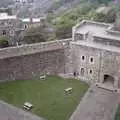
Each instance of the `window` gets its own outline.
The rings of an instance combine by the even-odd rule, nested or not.
[[[29,27],[28,26],[26,23],[24,26],[25,29]]]
[[[82,60],[85,60],[85,56],[82,56]]]
[[[94,63],[94,61],[93,57],[90,57],[89,61],[90,63]]]
[[[84,76],[84,68],[81,68],[80,74],[82,75],[80,76]]]
[[[3,35],[6,35],[6,31],[4,29],[2,32]]]
[[[93,58],[90,58],[90,61],[93,62]]]
[[[78,76],[80,74],[78,72],[74,71],[73,73],[74,77]]]
[[[92,74],[92,70],[89,70],[89,73]]]

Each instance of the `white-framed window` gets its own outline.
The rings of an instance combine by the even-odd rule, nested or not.
[[[91,69],[89,69],[88,72],[89,75],[92,75],[93,74],[93,70]]]
[[[93,64],[94,64],[94,57],[91,56],[89,59],[89,62]]]

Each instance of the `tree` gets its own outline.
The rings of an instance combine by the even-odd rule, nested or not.
[[[26,31],[25,35],[23,39],[23,43],[32,44],[30,43],[44,42],[54,40],[56,39],[56,37],[52,27],[48,24],[44,24],[46,25],[42,25],[37,27],[28,28]]]
[[[105,22],[111,23],[115,22],[116,15],[116,11],[114,9],[110,9],[106,15],[106,19]]]
[[[113,0],[89,0],[92,2],[99,2],[97,3],[108,5],[108,3],[112,1]]]
[[[106,20],[106,15],[103,13],[96,13],[96,14],[93,19],[96,21],[101,22],[105,22]]]

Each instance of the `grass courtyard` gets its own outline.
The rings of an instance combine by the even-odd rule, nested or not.
[[[34,107],[33,108],[31,111],[32,112],[39,116],[40,116],[49,120],[68,120],[72,113],[74,111],[78,104],[80,100],[83,96],[84,94],[87,90],[88,89],[88,85],[86,83],[71,79],[67,80],[64,80],[63,78],[55,76],[49,76],[44,80],[37,80],[15,81],[3,83],[0,84],[0,99],[1,99],[9,103],[21,108],[23,107],[24,102],[27,102],[25,101],[32,103]],[[73,87],[73,91],[71,95],[65,95],[64,90],[65,89],[69,87]]]
[[[115,120],[120,120],[120,104],[119,106],[116,113],[115,118]]]

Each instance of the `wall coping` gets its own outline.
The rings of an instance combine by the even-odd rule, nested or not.
[[[28,44],[12,47],[4,48],[0,49],[0,59],[8,58],[18,56],[27,55],[37,53],[48,51],[52,51],[60,49],[65,49],[63,48],[69,47],[69,42],[72,41],[72,38],[70,38],[68,39],[58,40],[54,41],[44,42],[32,44]]]

